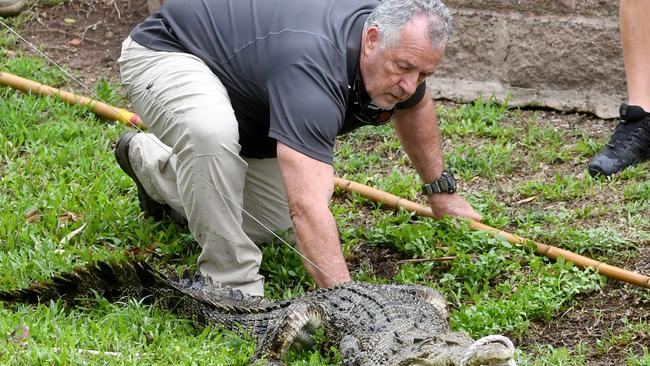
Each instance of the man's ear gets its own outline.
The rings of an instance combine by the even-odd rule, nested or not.
[[[363,36],[364,38],[364,48],[370,50],[380,47],[381,36],[379,28],[376,26],[369,26],[365,31]]]

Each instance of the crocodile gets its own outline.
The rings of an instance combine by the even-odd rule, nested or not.
[[[252,338],[256,342],[252,365],[284,365],[282,359],[294,341],[304,339],[315,329],[322,327],[327,341],[339,346],[342,361],[345,366],[442,366],[515,365],[513,344],[508,338],[500,335],[490,335],[475,341],[467,333],[451,331],[447,304],[439,292],[427,286],[391,284],[378,285],[359,282],[349,282],[327,289],[320,289],[289,300],[271,301],[261,297],[248,296],[212,281],[200,274],[191,275],[187,270],[181,277],[156,270],[145,261],[128,260],[113,263],[97,262],[54,277],[48,281],[36,282],[25,288],[0,292],[0,301],[15,303],[39,303],[60,299],[68,304],[73,304],[97,293],[111,301],[127,298],[136,298],[189,319],[199,326],[217,325]]]

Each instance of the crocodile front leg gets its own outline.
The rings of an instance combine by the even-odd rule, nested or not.
[[[323,311],[321,307],[316,304],[307,302],[296,302],[287,307],[284,317],[281,321],[280,325],[274,333],[264,339],[260,340],[256,346],[254,360],[268,360],[266,361],[254,361],[253,365],[260,365],[254,362],[268,362],[262,365],[285,365],[281,361],[296,338],[302,331],[308,328],[313,329],[321,327],[323,318]]]
[[[365,352],[361,351],[359,340],[355,337],[351,335],[346,335],[341,339],[340,344],[340,350],[342,361],[345,366],[361,366],[366,356]]]

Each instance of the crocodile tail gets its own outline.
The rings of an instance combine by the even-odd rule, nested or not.
[[[246,328],[247,323],[254,314],[281,309],[288,306],[289,302],[270,303],[263,299],[244,297],[241,293],[215,283],[199,274],[192,275],[186,270],[181,278],[169,278],[143,261],[126,261],[112,263],[98,262],[61,274],[45,282],[36,282],[26,288],[6,291],[0,291],[0,301],[15,303],[46,303],[52,300],[61,300],[70,305],[74,305],[80,301],[99,295],[112,302],[123,299],[135,299],[173,313],[201,325],[216,323],[236,332],[248,331],[252,332],[252,328]]]
[[[97,262],[54,277],[48,281],[34,283],[27,288],[5,291],[0,291],[0,300],[6,302],[35,304],[48,302],[54,300],[61,299],[67,303],[73,303],[79,299],[91,297],[96,293],[111,301],[126,297],[138,298],[140,299],[153,295],[161,289],[170,289],[174,287],[167,279],[144,261],[127,261],[113,263]]]

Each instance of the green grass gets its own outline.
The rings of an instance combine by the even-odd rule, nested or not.
[[[84,107],[70,106],[56,100],[19,93],[7,87],[0,87],[0,221],[0,289],[12,289],[95,260],[118,260],[133,252],[148,256],[155,264],[194,268],[199,249],[189,233],[166,221],[156,222],[141,215],[132,181],[115,164],[111,146],[126,127],[97,118]],[[448,146],[447,159],[471,193],[466,196],[483,215],[487,224],[604,260],[627,260],[636,250],[640,240],[648,240],[649,178],[647,163],[610,181],[584,177],[583,167],[546,176],[536,175],[543,164],[558,169],[578,158],[582,164],[600,145],[586,134],[578,135],[582,140],[569,144],[577,135],[562,132],[520,112],[481,98],[472,104],[440,108],[442,133]],[[332,205],[347,255],[358,248],[389,248],[404,259],[422,259],[421,263],[401,263],[394,278],[379,278],[367,264],[352,274],[357,281],[419,283],[438,288],[450,302],[453,328],[466,330],[476,337],[492,333],[504,333],[516,339],[524,337],[532,322],[551,322],[572,306],[577,295],[594,294],[604,286],[604,278],[566,263],[535,256],[531,247],[514,245],[469,228],[462,219],[446,219],[438,221],[387,210],[358,196],[338,193]],[[217,327],[196,330],[187,321],[134,301],[113,304],[94,298],[83,308],[63,309],[61,303],[10,307],[0,304],[0,363],[10,365],[45,364],[163,365],[180,364],[247,365],[253,344]],[[419,180],[408,163],[390,126],[374,129],[364,128],[340,138],[334,164],[337,176],[358,181],[409,199],[419,200]],[[267,295],[276,299],[293,297],[315,288],[294,252],[280,242],[265,244],[262,271],[267,277]],[[601,344],[570,349],[542,347],[520,351],[520,359],[534,365],[585,364],[581,360],[614,345],[624,348],[633,343],[634,336],[648,331],[647,325],[630,322],[623,333],[609,335]],[[0,69],[56,86],[68,83],[62,72],[17,52],[13,57],[0,57]],[[290,352],[289,365],[328,365],[341,363],[336,349],[321,348]],[[126,105],[118,86],[102,80],[92,89],[110,104]],[[31,334],[25,347],[1,340],[20,324],[30,325]],[[648,349],[629,346],[628,365],[648,365]],[[606,205],[591,197],[618,192]],[[535,196],[531,203],[517,206],[512,201]],[[79,349],[114,352],[97,356]],[[10,38],[0,33],[0,44],[10,44]],[[452,257],[440,263],[426,258]],[[515,179],[522,173],[535,179]]]
[[[248,365],[248,360],[253,352],[253,344],[229,332],[216,329],[197,330],[188,321],[175,318],[134,301],[124,304],[110,304],[99,298],[90,309],[68,311],[53,303],[36,307],[19,306],[16,310],[1,309],[0,334],[7,334],[12,331],[12,324],[30,324],[30,337],[26,346],[0,341],[0,362],[4,365],[31,365],[50,364],[54,365],[111,364],[121,365],[130,364],[190,365],[195,364],[234,365]],[[92,351],[103,351],[94,355]]]

